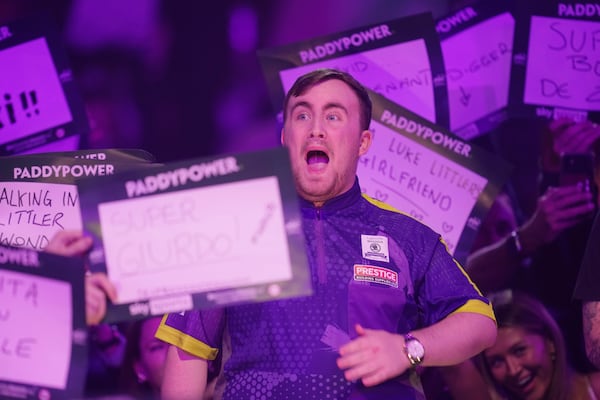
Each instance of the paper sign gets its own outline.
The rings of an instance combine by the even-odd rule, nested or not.
[[[110,277],[119,283],[119,303],[126,303],[186,290],[201,291],[227,288],[234,281],[248,286],[272,281],[289,280],[292,275],[287,248],[281,201],[276,177],[266,177],[139,198],[104,203],[99,205],[100,222],[102,229],[107,269]],[[249,268],[248,261],[264,259],[265,246],[269,246],[269,258],[260,263],[262,268]],[[235,212],[242,194],[246,205],[241,212]],[[194,285],[190,282],[191,275],[197,275],[202,278]],[[218,271],[227,271],[226,275]]]
[[[32,149],[88,133],[89,129],[84,106],[75,88],[71,71],[66,59],[66,55],[55,26],[45,17],[39,16],[34,18],[0,26],[0,103],[0,155],[8,155],[27,152]]]
[[[72,185],[31,182],[0,182],[0,243],[6,245],[29,248],[37,250],[43,250],[54,234],[61,230],[70,229],[82,230],[82,225],[78,202],[76,187]]]
[[[475,4],[438,20],[436,28],[440,36],[445,65],[450,113],[450,130],[462,139],[470,139],[492,130],[507,118],[506,109],[508,102],[510,75],[512,60],[512,49],[515,21],[505,4],[487,3],[483,4]]]
[[[36,399],[45,398],[63,398],[67,394],[81,394],[86,366],[86,341],[84,286],[84,268],[83,261],[44,254],[29,250],[0,246],[0,397]]]
[[[72,121],[72,117],[50,54],[46,38],[39,38],[0,52],[0,66],[4,80],[2,89],[4,93],[1,123],[3,142],[11,142],[22,138],[29,132],[39,132],[47,128],[65,124]],[[47,104],[41,104],[39,100],[46,100]]]
[[[518,3],[516,32],[515,37],[510,100],[516,113],[550,119],[565,116],[578,121],[586,119],[600,121],[600,34],[600,10],[597,4],[555,0],[555,1],[531,3]]]
[[[431,121],[436,121],[444,126],[448,125],[448,112],[446,87],[441,49],[430,13],[412,16],[346,31],[277,48],[265,49],[258,52],[259,57],[275,109],[281,111],[284,95],[297,77],[314,69],[328,67],[342,70],[348,72],[365,86]]]
[[[583,21],[537,16],[531,16],[531,22],[524,99],[525,104],[541,104],[569,108],[600,111],[600,38],[600,18],[597,22]]]
[[[275,149],[268,151],[170,163],[150,170],[127,172],[104,178],[78,181],[78,185],[85,227],[95,238],[95,246],[90,255],[91,269],[105,272],[118,289],[118,301],[109,308],[107,321],[132,319],[195,308],[269,300],[311,294],[311,287],[296,193],[286,149]]]
[[[85,176],[94,176],[111,175],[119,170],[145,164],[152,158],[148,153],[133,151],[108,150],[37,154],[24,156],[14,156],[0,157],[0,162],[3,167],[0,171],[0,244],[8,246],[23,247],[36,250],[43,250],[55,234],[61,230],[83,230],[77,190],[75,180]]]
[[[0,357],[2,364],[11,367],[6,369],[3,379],[13,381],[21,381],[28,384],[38,384],[53,388],[62,389],[66,388],[70,355],[71,308],[72,310],[70,285],[67,283],[20,273],[0,270],[0,301],[6,308],[0,317],[1,323],[10,323],[10,329],[3,329],[4,334],[2,351]],[[44,327],[42,335],[36,335],[31,326],[32,319]],[[43,365],[50,359],[55,368],[49,369]],[[60,309],[59,313],[53,312]]]
[[[510,168],[503,160],[454,135],[447,130],[430,122],[376,94],[371,93],[374,107],[372,125],[374,139],[369,152],[360,159],[358,173],[361,188],[365,193],[402,211],[423,222],[442,235],[451,253],[461,262],[465,261],[476,233],[488,208],[507,178]]]

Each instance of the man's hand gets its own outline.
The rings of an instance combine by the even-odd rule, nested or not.
[[[100,323],[106,314],[107,304],[107,296],[112,302],[116,302],[117,296],[116,289],[104,273],[99,272],[86,275],[85,280],[86,314],[86,321],[88,325],[96,325]]]
[[[90,249],[92,242],[92,238],[82,235],[81,231],[71,230],[61,230],[54,235],[44,250],[47,252],[68,257],[81,255]]]
[[[406,371],[411,366],[404,351],[404,340],[402,336],[381,330],[364,329],[361,325],[356,325],[356,332],[360,336],[344,346],[340,349],[340,357],[337,361],[338,367],[344,371],[345,378],[350,381],[361,380],[365,386],[374,386],[399,375]]]
[[[578,184],[576,185],[557,187],[549,187],[543,195],[538,198],[537,206],[535,211],[531,218],[526,222],[520,230],[523,237],[522,239],[529,244],[532,250],[539,246],[553,241],[560,233],[569,228],[576,225],[587,218],[591,216],[595,208],[592,193],[587,189]]]
[[[567,118],[561,118],[556,120],[551,121],[548,126],[553,138],[553,150],[558,155],[565,153],[586,153],[592,151],[594,143],[600,138],[600,126],[590,121],[575,122]]]
[[[107,304],[107,296],[112,302],[116,301],[117,297],[116,289],[104,273],[88,273],[85,278],[86,321],[88,325],[96,325],[100,323],[106,314]],[[81,256],[91,248],[92,244],[92,238],[83,235],[82,232],[74,230],[64,230],[56,233],[52,238],[44,250],[47,252],[68,257]]]

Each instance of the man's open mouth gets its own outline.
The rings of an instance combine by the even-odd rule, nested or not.
[[[329,158],[327,154],[325,152],[321,151],[309,151],[306,158],[307,162],[309,165],[319,163],[327,163],[329,162]]]

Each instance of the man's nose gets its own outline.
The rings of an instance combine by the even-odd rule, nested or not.
[[[317,137],[318,138],[324,138],[326,135],[322,121],[319,119],[314,119],[311,127],[310,134],[309,134],[311,138]]]

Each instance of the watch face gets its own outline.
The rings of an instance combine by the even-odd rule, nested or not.
[[[417,358],[421,359],[424,355],[424,349],[421,343],[417,340],[413,339],[414,340],[410,340],[406,343],[407,351],[413,358]]]

